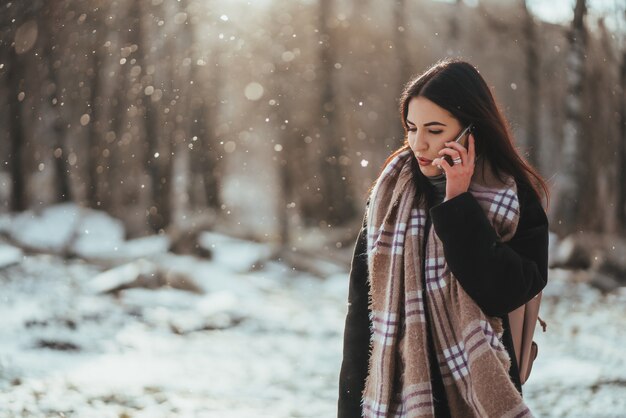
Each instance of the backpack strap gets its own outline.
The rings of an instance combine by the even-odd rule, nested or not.
[[[538,314],[542,296],[541,292],[524,305],[521,306],[509,314],[509,322],[515,354],[517,360],[521,383],[524,384],[529,377],[533,361],[535,360],[538,350],[537,344],[533,342],[533,337],[537,322],[539,322],[545,333],[546,323],[539,318]]]

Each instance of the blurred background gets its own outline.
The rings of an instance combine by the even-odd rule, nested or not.
[[[548,214],[551,226],[549,282],[540,314],[549,325],[546,333],[537,332],[540,353],[524,392],[531,408],[539,417],[621,417],[626,415],[626,290],[626,3],[616,0],[390,0],[383,3],[365,0],[114,0],[0,0],[0,417],[73,416],[332,417],[335,413],[350,260],[364,211],[366,193],[388,155],[404,142],[397,102],[404,83],[444,57],[460,57],[474,64],[490,85],[513,130],[519,150],[547,178],[552,193]]]

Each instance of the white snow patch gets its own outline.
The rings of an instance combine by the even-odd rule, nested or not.
[[[0,243],[0,269],[18,263],[22,260],[23,254],[22,250],[18,248],[11,245]]]
[[[74,233],[80,222],[81,208],[73,203],[65,203],[48,207],[39,212],[31,211],[33,210],[23,212],[13,217],[9,230],[11,238],[21,245],[31,248],[43,251],[58,252],[70,243]]]
[[[213,253],[213,261],[235,271],[242,272],[247,271],[253,265],[259,261],[269,256],[271,250],[268,244],[257,243],[236,238],[213,232],[203,232],[199,237],[199,244]]]

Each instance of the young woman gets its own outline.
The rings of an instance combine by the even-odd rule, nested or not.
[[[443,60],[408,83],[401,97],[400,112],[406,135],[405,144],[390,156],[369,192],[363,225],[356,243],[350,275],[348,311],[345,324],[343,361],[339,381],[339,417],[532,417],[524,402],[507,314],[532,299],[547,284],[548,222],[541,195],[550,200],[547,185],[540,175],[518,154],[508,125],[482,76],[467,61]]]

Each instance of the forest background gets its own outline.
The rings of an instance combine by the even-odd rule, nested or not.
[[[540,352],[524,395],[538,416],[618,417],[626,408],[626,364],[624,327],[626,299],[626,3],[616,0],[389,0],[261,0],[257,1],[179,0],[0,0],[0,342],[0,416],[207,416],[330,417],[335,411],[350,260],[365,208],[366,193],[387,157],[404,142],[397,102],[404,83],[445,56],[470,60],[486,79],[507,118],[521,154],[538,169],[550,185],[550,271],[541,311],[549,332],[536,334]]]
[[[626,144],[624,80],[626,72],[625,7],[618,2],[602,2],[595,10],[582,1],[570,5],[570,22],[551,23],[534,16],[533,9],[550,9],[540,2],[510,1],[291,1],[233,2],[180,0],[176,1],[55,1],[3,2],[1,15],[0,72],[0,211],[20,211],[66,201],[104,210],[123,220],[133,238],[181,225],[191,218],[226,228],[241,236],[290,245],[309,227],[328,229],[350,226],[348,230],[333,232],[343,242],[352,238],[363,211],[365,192],[376,177],[385,158],[403,142],[397,99],[405,82],[441,58],[452,55],[472,61],[486,78],[510,122],[519,148],[549,182],[554,196],[549,212],[552,227],[561,237],[578,231],[623,232],[626,226],[626,184]]]

